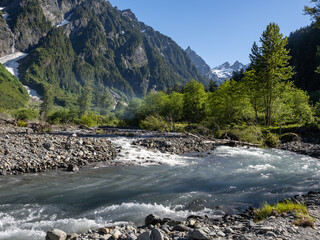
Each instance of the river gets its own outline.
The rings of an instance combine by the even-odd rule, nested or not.
[[[117,145],[123,148],[116,161],[134,161],[136,166],[114,167],[84,168],[76,173],[71,173],[55,171],[39,174],[29,174],[18,176],[0,176],[0,240],[31,240],[44,239],[46,231],[52,228],[58,228],[68,232],[81,232],[107,225],[118,224],[130,222],[137,224],[143,224],[144,218],[150,213],[179,220],[192,214],[205,215],[212,217],[217,217],[225,212],[234,213],[242,211],[249,206],[256,206],[265,201],[272,202],[311,190],[318,190],[320,185],[320,161],[316,159],[281,150],[270,149],[218,147],[214,150],[203,154],[191,154],[184,156],[179,156],[150,151],[130,145],[132,138],[115,137],[110,139]]]

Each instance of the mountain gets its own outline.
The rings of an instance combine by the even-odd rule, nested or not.
[[[185,50],[188,55],[189,56],[193,63],[197,68],[200,74],[208,79],[213,79],[213,78],[210,66],[193,50],[189,47]]]
[[[230,79],[232,77],[232,73],[235,71],[240,71],[241,69],[245,70],[247,67],[247,65],[245,65],[237,61],[232,65],[228,62],[226,62],[219,66],[211,69],[211,72],[214,77],[214,78],[218,85],[222,84],[226,79]]]
[[[121,11],[111,5],[107,0],[2,0],[0,4],[0,57],[18,51],[28,53],[26,57],[19,61],[19,77],[22,83],[37,90],[41,96],[49,89],[54,89],[54,99],[55,103],[62,106],[71,107],[77,105],[79,97],[89,89],[92,92],[93,106],[104,108],[110,95],[117,99],[127,99],[137,96],[142,96],[152,89],[161,90],[186,83],[192,79],[207,84],[208,80],[201,75],[188,56],[172,39],[160,33],[149,26],[139,21],[131,10]]]
[[[201,74],[203,76],[208,79],[211,79],[217,82],[218,85],[222,84],[225,80],[232,77],[232,73],[235,71],[239,71],[242,69],[246,70],[247,66],[237,61],[232,65],[228,62],[226,62],[219,66],[211,69],[209,65],[193,50],[189,46],[185,51],[188,55]]]

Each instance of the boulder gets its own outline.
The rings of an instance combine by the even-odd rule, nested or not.
[[[156,229],[152,229],[151,233],[150,240],[164,240],[164,237],[161,231],[162,230]]]
[[[159,223],[161,223],[161,221],[160,217],[156,216],[158,215],[151,214],[149,215],[145,218],[145,225],[147,226],[151,225],[155,225]]]
[[[189,231],[188,234],[188,238],[199,240],[206,240],[211,238],[201,229],[197,229],[195,230]]]
[[[78,172],[79,171],[79,167],[78,166],[73,164],[69,164],[67,168],[67,171],[70,172]]]
[[[53,229],[49,231],[48,231],[46,235],[46,240],[66,240],[67,236],[67,234],[63,231],[59,229]]]

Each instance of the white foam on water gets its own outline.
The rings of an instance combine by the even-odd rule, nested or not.
[[[57,215],[51,212],[55,211],[52,206],[48,206],[32,205],[28,204],[24,205],[12,205],[9,204],[5,205],[0,205],[0,240],[37,240],[44,239],[47,231],[53,228],[57,228],[70,233],[74,232],[81,233],[87,232],[90,229],[95,229],[111,223],[100,219],[99,221],[85,218],[64,218],[58,219]],[[1,212],[5,209],[10,209],[9,213]]]
[[[177,220],[181,220],[191,215],[197,215],[202,216],[206,215],[211,216],[216,216],[218,212],[212,209],[207,208],[203,208],[203,209],[199,211],[195,211],[183,210],[184,205],[169,206],[165,206],[161,204],[153,203],[143,203],[130,202],[126,203],[122,203],[100,208],[94,212],[96,217],[108,216],[112,218],[116,217],[118,219],[131,219],[142,223],[144,219],[147,215],[152,214],[158,215],[161,218],[169,218]]]
[[[135,164],[147,166],[150,165],[166,164],[172,166],[180,165],[181,166],[185,166],[191,164],[190,158],[173,154],[167,153],[163,153],[157,150],[152,149],[149,150],[143,147],[139,146],[132,145],[132,138],[118,137],[116,138],[110,138],[109,140],[113,142],[117,147],[121,147],[121,151],[116,158],[115,161],[123,162],[127,162]]]
[[[269,154],[258,148],[236,147],[222,146],[220,146],[215,149],[215,155],[224,157],[231,156],[233,157],[238,156],[257,157],[264,158],[270,158],[271,156],[271,154]]]
[[[275,166],[273,166],[269,164],[259,164],[257,165],[249,165],[247,169],[245,170],[250,171],[262,171],[270,169],[275,169]]]

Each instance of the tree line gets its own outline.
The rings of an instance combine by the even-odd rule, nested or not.
[[[249,123],[269,126],[276,124],[281,125],[295,123],[304,124],[313,121],[314,113],[314,109],[309,103],[309,95],[304,91],[295,87],[291,79],[294,73],[294,69],[289,64],[290,59],[289,50],[285,49],[289,39],[281,34],[279,26],[271,22],[261,36],[259,45],[256,43],[253,44],[250,56],[251,63],[247,71],[240,74],[243,76],[238,79],[231,79],[226,81],[217,89],[212,82],[207,89],[200,83],[193,80],[185,85],[180,92],[174,91],[172,93],[158,92],[151,92],[142,99],[135,99],[130,102],[123,112],[123,119],[131,124],[151,129],[161,128],[168,131],[174,131],[176,122],[185,122],[189,125],[193,123],[203,123],[210,127],[221,126],[228,124],[232,124]]]

